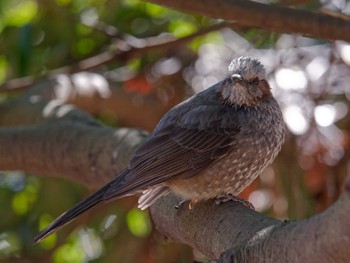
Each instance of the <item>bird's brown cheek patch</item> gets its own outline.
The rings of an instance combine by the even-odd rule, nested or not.
[[[262,91],[264,95],[271,95],[270,87],[267,81],[265,80],[261,80],[259,84],[259,87],[261,91]]]

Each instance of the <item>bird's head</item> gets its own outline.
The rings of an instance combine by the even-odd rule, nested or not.
[[[267,96],[271,96],[270,87],[266,79],[266,74],[264,66],[256,59],[248,57],[242,57],[232,60],[229,66],[229,76],[223,81],[220,89],[222,97],[226,103],[233,104],[240,106],[245,105],[250,106],[255,105],[258,101]]]

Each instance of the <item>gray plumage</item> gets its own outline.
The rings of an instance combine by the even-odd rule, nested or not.
[[[280,150],[284,140],[284,125],[281,112],[277,102],[273,97],[266,79],[264,68],[257,59],[241,57],[232,61],[229,67],[229,76],[224,80],[184,101],[169,111],[161,120],[146,142],[137,150],[129,165],[118,177],[59,217],[39,234],[34,240],[38,242],[89,209],[100,204],[128,195],[143,191],[142,195],[139,200],[139,208],[144,209],[153,204],[157,199],[171,191],[181,196],[186,200],[204,200],[228,194],[237,195],[249,184],[253,181],[266,166],[272,162]]]

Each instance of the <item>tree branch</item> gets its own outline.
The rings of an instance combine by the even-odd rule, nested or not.
[[[290,222],[277,220],[256,212],[239,203],[226,203],[216,206],[214,202],[210,201],[199,203],[190,211],[185,203],[179,210],[173,208],[180,200],[173,196],[167,196],[151,207],[152,217],[158,229],[171,238],[180,242],[188,244],[211,258],[217,258],[221,257],[219,262],[224,263],[232,262],[247,263],[273,262],[278,263],[297,263],[301,262],[338,263],[348,262],[350,255],[349,245],[350,239],[350,222],[349,218],[350,208],[350,178],[348,176],[345,190],[337,202],[324,212],[308,219]]]
[[[82,183],[93,189],[95,189],[110,180],[124,168],[138,146],[147,138],[147,134],[137,129],[113,129],[103,125],[93,119],[89,116],[71,106],[65,105],[60,105],[55,108],[46,122],[31,125],[0,128],[0,170],[22,170],[41,175],[51,175],[77,181]]]
[[[162,50],[179,47],[181,45],[187,43],[197,37],[202,36],[210,32],[224,28],[228,26],[235,26],[227,23],[219,23],[200,30],[188,36],[176,39],[176,38],[169,34],[141,39],[127,35],[127,39],[119,39],[114,44],[112,51],[107,51],[91,57],[82,60],[74,64],[65,66],[51,70],[48,74],[49,78],[58,74],[70,74],[88,70],[93,70],[103,65],[107,65],[116,61],[122,62],[135,57],[143,55],[155,50]],[[29,87],[34,84],[37,78],[30,76],[20,78],[7,81],[0,85],[0,92],[18,91]]]
[[[42,175],[51,175],[79,181],[91,188],[95,188],[108,181],[122,170],[131,157],[134,151],[147,137],[146,133],[138,129],[115,129],[105,126],[88,114],[74,107],[69,102],[79,103],[78,96],[83,97],[95,106],[99,102],[108,106],[115,96],[121,97],[120,91],[113,95],[112,88],[113,83],[107,83],[100,75],[82,72],[71,76],[60,76],[40,83],[30,89],[21,96],[0,105],[0,170],[22,170]],[[102,78],[95,83],[97,77]],[[80,86],[84,86],[85,90],[81,90]]]
[[[318,13],[306,10],[297,9],[289,7],[282,6],[275,4],[266,4],[258,2],[245,0],[219,0],[215,1],[207,0],[178,1],[166,0],[149,0],[151,2],[159,4],[185,12],[199,14],[214,18],[223,19],[230,21],[237,21],[240,25],[272,30],[276,32],[294,34],[300,34],[304,36],[312,36],[318,38],[332,40],[343,40],[350,41],[350,20],[343,17],[337,17],[323,13]]]
[[[168,195],[151,208],[152,217],[159,231],[172,239],[185,243],[195,248],[211,258],[219,258],[221,253],[236,245],[245,243],[259,231],[274,224],[279,224],[278,220],[265,216],[250,209],[236,202],[225,203],[219,206],[211,201],[197,203],[192,209],[188,209],[187,203],[185,203],[178,209],[174,208],[181,200],[172,195]]]
[[[149,130],[153,129],[163,115],[173,106],[183,100],[186,86],[183,82],[179,83],[179,79],[172,76],[163,77],[153,84],[154,91],[160,86],[166,86],[171,90],[171,94],[165,100],[155,94],[155,92],[143,96],[133,93],[128,93],[122,88],[122,84],[117,82],[109,81],[101,75],[87,72],[81,72],[70,75],[59,75],[49,80],[43,81],[33,86],[21,96],[0,105],[0,126],[7,126],[31,124],[41,122],[47,120],[53,109],[62,112],[60,109],[68,109],[67,104],[72,104],[89,113],[94,114],[106,113],[117,118],[120,124]],[[162,94],[166,96],[167,90],[162,88]],[[136,88],[138,84],[133,84]]]

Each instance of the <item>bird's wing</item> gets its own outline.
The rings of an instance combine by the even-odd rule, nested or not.
[[[233,150],[236,140],[236,136],[240,131],[240,126],[235,120],[235,113],[230,106],[220,104],[200,106],[191,109],[176,120],[162,127],[158,127],[148,140],[136,151],[134,156],[129,165],[129,172],[122,178],[117,179],[106,192],[104,196],[106,200],[155,185],[173,178],[188,178],[194,176],[207,167],[216,160],[226,155],[229,151]]]
[[[230,107],[216,102],[206,106],[196,105],[184,106],[171,111],[165,116],[150,137],[136,152],[128,168],[121,173],[118,177],[66,212],[61,215],[35,237],[35,242],[38,242],[54,232],[86,211],[105,202],[127,195],[134,192],[160,183],[174,177],[187,178],[195,175],[207,167],[214,161],[226,155],[229,151],[233,150],[237,135],[240,131],[240,123],[245,120],[239,110],[234,110]]]

